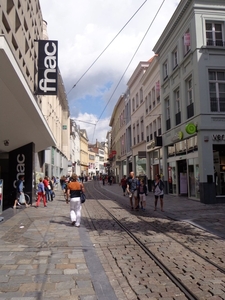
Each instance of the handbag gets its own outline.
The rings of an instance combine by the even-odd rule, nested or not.
[[[80,199],[81,203],[84,203],[86,199],[86,197],[84,193],[81,193],[80,195]]]
[[[23,192],[21,195],[20,193],[19,202],[21,204],[25,204],[25,197]]]
[[[155,191],[154,192],[155,196],[161,196],[163,194],[163,190],[160,189],[159,185],[158,183],[155,187]]]

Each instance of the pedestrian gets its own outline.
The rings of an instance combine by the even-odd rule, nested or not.
[[[123,192],[124,197],[126,195],[127,183],[127,179],[125,174],[121,180],[120,184],[122,188]]]
[[[75,227],[80,227],[81,217],[81,204],[80,195],[82,191],[84,194],[84,187],[83,183],[79,182],[76,174],[72,174],[72,180],[67,186],[67,198],[66,203],[68,203],[69,196],[70,198],[70,216],[72,224],[73,225],[77,226]]]
[[[112,184],[112,176],[110,176],[108,180],[108,182],[111,186]]]
[[[54,186],[52,181],[51,179],[50,181],[48,177],[48,183],[49,182],[48,186],[49,194],[49,198],[50,200],[48,201],[53,201],[54,195]]]
[[[161,177],[158,173],[155,177],[154,186],[155,203],[155,209],[154,209],[156,212],[157,208],[157,204],[159,196],[160,198],[160,203],[162,213],[164,211],[163,208],[163,200],[164,194],[163,190],[164,188],[164,184],[161,179]]]
[[[46,200],[46,196],[45,187],[43,181],[43,179],[41,178],[39,178],[38,190],[37,191],[38,195],[36,203],[36,207],[38,207],[41,199],[42,197],[43,201],[44,207],[47,207]]]
[[[18,204],[19,207],[20,205],[25,203],[25,206],[28,207],[31,205],[27,204],[25,198],[23,190],[24,188],[24,177],[23,175],[19,175],[19,179],[16,182],[16,199],[15,199],[13,208],[16,208]]]
[[[133,210],[135,204],[135,209],[138,210],[139,210],[137,194],[137,189],[138,183],[137,178],[136,180],[133,170],[132,172],[131,170],[130,175],[127,180],[127,191],[129,195],[130,203],[132,211]],[[134,199],[134,206],[133,203],[133,197]]]
[[[45,176],[43,182],[45,190],[46,200],[48,203],[50,200],[50,189],[51,189],[49,184],[49,180],[48,176]]]
[[[141,207],[144,211],[146,207],[146,202],[147,188],[144,182],[144,180],[142,180],[140,181],[139,192],[139,196]]]
[[[63,174],[63,176],[61,176],[60,181],[61,188],[64,192],[65,194],[66,182],[66,178]]]
[[[103,174],[102,181],[103,185],[105,185],[105,176]]]

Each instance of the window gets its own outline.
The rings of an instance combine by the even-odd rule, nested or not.
[[[191,76],[186,82],[186,89],[187,105],[187,117],[188,119],[192,117],[193,115],[194,117],[194,111],[193,94],[193,81]]]
[[[145,106],[146,114],[148,114],[148,97],[146,95],[145,100]]]
[[[133,127],[133,145],[137,144],[136,143],[136,138],[135,125]]]
[[[149,142],[149,134],[150,136],[149,131],[149,126],[147,126],[146,129],[146,134],[147,142]]]
[[[166,115],[166,130],[169,130],[171,128],[170,117],[170,103],[169,98],[167,98],[165,99]]]
[[[154,108],[156,104],[155,97],[155,86],[152,90],[152,108]]]
[[[141,141],[144,141],[144,127],[143,116],[141,119]]]
[[[135,110],[135,101],[133,97],[132,102],[132,109],[134,113]]]
[[[152,108],[151,103],[152,102],[151,99],[151,91],[148,95],[148,100],[149,110],[150,112]]]
[[[153,123],[153,134],[155,138],[157,136],[156,125],[156,120],[154,120]]]
[[[209,73],[209,82],[210,102],[210,107],[212,112],[225,112],[225,70],[210,70]]]
[[[150,125],[150,140],[154,139],[153,138],[153,136],[152,131],[153,133],[152,128],[152,122]]]
[[[173,62],[172,61],[173,65],[173,69],[175,69],[178,65],[178,51],[176,47],[172,54]]]
[[[167,79],[168,75],[168,63],[166,60],[163,65],[163,76],[164,80]]]
[[[156,94],[157,104],[160,103],[160,81],[157,81],[155,84],[155,88]]]
[[[187,30],[183,37],[183,46],[184,56],[190,51],[191,47],[190,33],[189,30]]]
[[[224,40],[223,27],[222,22],[206,22],[206,40],[207,46],[223,46],[225,45]]]
[[[158,134],[158,136],[161,136],[162,132],[161,127],[161,118],[160,116],[157,120]]]
[[[141,142],[140,141],[139,136],[139,129],[140,131],[139,126],[139,122],[137,122],[137,143]]]
[[[141,87],[140,92],[140,103],[144,102],[143,101],[143,89]]]
[[[179,113],[180,111],[180,93],[179,89],[177,89],[174,94],[175,94],[175,101],[176,113]]]
[[[139,105],[139,97],[137,92],[136,97],[136,109]]]
[[[180,124],[181,122],[181,116],[180,101],[180,92],[178,88],[174,93],[175,103],[175,113],[176,111],[175,117],[175,121],[176,125]]]

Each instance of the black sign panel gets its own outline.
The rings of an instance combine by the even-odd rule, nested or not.
[[[39,40],[38,43],[38,75],[37,94],[40,95],[57,95],[57,87],[58,79],[57,81],[58,65],[58,41],[46,40]]]
[[[9,153],[9,161],[10,179],[9,177],[10,182],[9,186],[11,191],[15,190],[15,184],[17,180],[18,180],[20,175],[23,175],[25,179],[24,186],[25,186],[24,191],[30,195],[31,199],[32,199],[34,183],[34,169],[35,147],[33,143],[31,143],[16,149],[10,152]]]

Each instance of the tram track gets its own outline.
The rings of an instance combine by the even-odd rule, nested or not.
[[[170,269],[155,253],[155,251],[151,251],[149,245],[146,245],[146,241],[144,241],[130,230],[127,226],[122,223],[115,214],[104,205],[102,204],[100,199],[107,199],[112,200],[112,197],[108,196],[100,191],[94,187],[95,191],[94,193],[94,197],[98,203],[113,220],[121,227],[123,231],[127,233],[135,242],[148,256],[149,258],[153,260],[173,283],[180,289],[187,299],[210,299],[210,295],[214,296],[213,292],[213,288],[209,288],[206,298],[199,297],[200,291],[196,294],[192,292],[191,285],[189,282],[188,285],[183,283],[180,277],[175,274]],[[215,268],[212,272],[219,278],[219,274],[225,274],[225,269],[198,252],[165,232],[165,230],[159,228],[159,226],[156,227],[147,221],[145,217],[135,215],[134,217],[139,220],[146,223],[147,226],[156,231],[159,232],[171,240],[168,242],[167,240],[167,246],[169,243],[171,247],[179,247],[174,244],[176,243],[180,245],[178,246],[183,248],[180,251],[180,253],[187,252],[186,257],[190,256],[190,252],[194,256],[193,260],[197,261],[200,259],[206,263],[200,262],[205,266],[206,270],[211,268]],[[222,290],[224,287],[224,296],[225,292],[224,282],[222,282],[221,286]],[[200,284],[198,280],[196,283],[197,290]],[[88,189],[88,185],[86,189],[88,194],[91,192]],[[196,282],[195,274],[192,274],[193,278]],[[91,193],[93,197],[93,185]],[[183,272],[186,273],[186,272],[183,268]],[[225,299],[225,298],[217,298],[220,299]],[[218,272],[215,274],[215,270]],[[118,204],[121,205],[121,203]]]

